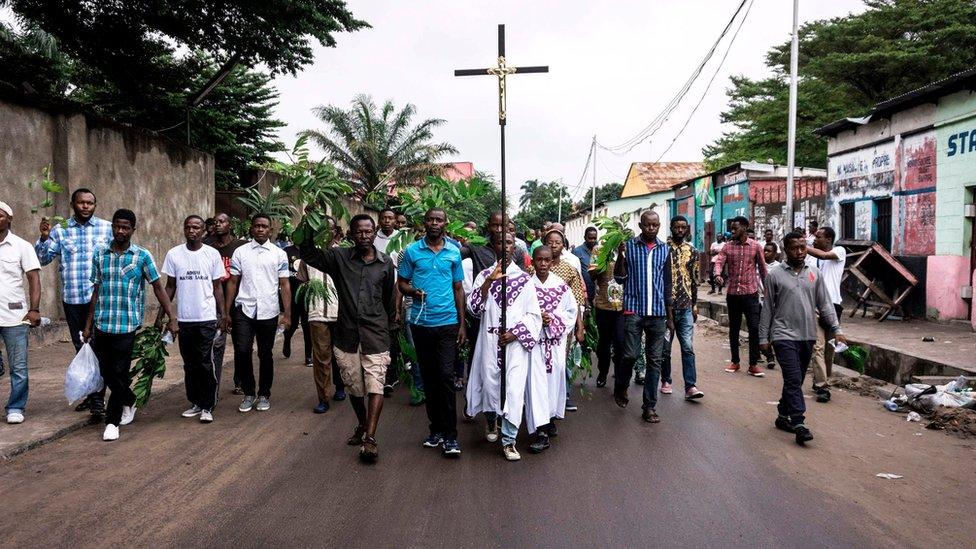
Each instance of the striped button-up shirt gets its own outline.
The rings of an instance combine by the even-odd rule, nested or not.
[[[626,275],[614,277],[623,287],[623,306],[624,314],[635,314],[641,316],[666,316],[668,308],[672,304],[671,271],[669,267],[669,247],[658,238],[652,247],[637,236],[627,242],[625,247]]]
[[[145,301],[145,282],[153,283],[160,278],[152,257],[146,249],[130,243],[129,247],[121,253],[117,253],[108,248],[98,250],[93,257],[90,280],[92,284],[99,284],[99,294],[94,316],[95,327],[102,332],[117,334],[129,333],[137,330],[143,321]]]
[[[59,269],[62,282],[62,300],[69,304],[86,304],[90,301],[93,287],[90,278],[94,253],[98,250],[108,247],[113,237],[111,223],[100,218],[92,217],[82,225],[72,216],[67,222],[67,227],[56,226],[52,229],[49,238],[43,242],[39,240],[35,243],[34,248],[41,265],[47,265],[57,257],[60,261]]]
[[[744,243],[734,240],[727,241],[714,264],[714,276],[721,276],[723,266],[727,268],[728,276],[726,282],[728,295],[744,295],[757,294],[760,290],[760,280],[765,279],[767,274],[767,269],[764,258],[763,247],[754,239],[749,239]]]

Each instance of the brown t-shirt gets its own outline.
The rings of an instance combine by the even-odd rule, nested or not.
[[[622,311],[622,302],[618,299],[615,303],[609,299],[608,292],[608,286],[613,279],[614,261],[610,261],[607,268],[604,272],[592,275],[596,288],[596,294],[594,298],[594,307],[601,310],[612,311]]]

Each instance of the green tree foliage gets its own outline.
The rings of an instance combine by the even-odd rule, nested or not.
[[[476,172],[475,177],[470,180],[481,182],[477,192],[470,192],[458,195],[445,201],[445,208],[449,215],[449,219],[463,222],[474,221],[482,231],[486,226],[488,217],[492,213],[501,210],[501,195],[499,186],[492,175],[481,172]]]
[[[559,211],[559,198],[562,194],[562,213],[564,218],[571,213],[572,203],[569,193],[562,185],[556,182],[546,182],[538,185],[533,193],[528,206],[520,209],[514,217],[519,232],[529,228],[540,229],[546,221],[557,221]]]
[[[72,94],[75,100],[118,121],[157,131],[175,140],[212,153],[215,159],[217,185],[221,188],[232,188],[238,185],[241,173],[254,165],[271,161],[270,153],[285,150],[275,135],[284,124],[272,115],[279,94],[270,84],[269,75],[239,66],[235,67],[224,81],[212,91],[202,103],[188,112],[186,103],[188,90],[201,90],[220,68],[212,58],[199,53],[182,59],[163,57],[157,60],[155,69],[166,73],[166,86],[156,82],[127,83],[123,86],[95,77]]]
[[[22,31],[17,31],[10,25],[0,22],[0,65],[3,69],[0,75],[0,80],[8,82],[25,92],[47,97],[60,97],[68,92],[70,83],[68,77],[72,70],[72,61],[62,53],[55,38],[34,25],[27,25]]]
[[[334,47],[336,33],[356,31],[369,25],[352,17],[341,0],[291,0],[285,5],[279,2],[207,2],[195,0],[109,0],[94,2],[59,0],[0,0],[0,6],[10,6],[23,31],[0,26],[0,85],[53,102],[71,104],[117,121],[149,129],[215,155],[217,187],[237,187],[240,173],[252,165],[270,161],[270,153],[284,149],[275,136],[282,123],[272,117],[278,94],[269,82],[274,74],[294,73],[312,61],[312,42]],[[234,67],[229,76],[190,112],[187,105],[224,65]],[[251,69],[259,63],[268,73]]]
[[[840,118],[865,114],[876,103],[907,92],[976,65],[976,48],[970,47],[976,40],[976,4],[970,0],[865,0],[868,9],[859,14],[807,23],[800,28],[797,136],[797,164],[814,167],[826,166],[826,141],[810,132]],[[769,50],[765,64],[773,71],[770,77],[758,80],[742,76],[733,77],[728,108],[720,119],[735,128],[703,149],[706,162],[712,169],[735,162],[751,160],[785,163],[787,150],[788,87],[790,44],[786,42]]]
[[[413,126],[416,107],[409,104],[398,110],[389,99],[379,108],[368,94],[354,97],[350,110],[331,105],[316,108],[315,113],[328,128],[327,132],[308,130],[302,132],[324,150],[341,174],[371,206],[382,206],[394,185],[411,186],[423,182],[428,176],[439,176],[442,169],[436,162],[445,155],[458,153],[450,143],[433,143],[433,130],[445,122],[441,119],[426,119]]]
[[[273,74],[294,73],[313,61],[312,40],[329,47],[336,46],[335,33],[355,31],[369,26],[365,22],[355,19],[342,0],[290,0],[283,2],[240,0],[233,2],[214,2],[210,0],[111,0],[89,1],[65,0],[1,0],[0,5],[9,5],[18,18],[32,23],[59,39],[62,48],[67,54],[117,82],[142,79],[158,57],[175,54],[178,50],[204,52],[215,58],[225,60],[237,55],[245,66],[265,65]]]
[[[607,183],[596,188],[596,204],[600,204],[609,201],[618,199],[623,189],[623,184],[619,183]],[[575,204],[575,210],[589,209],[592,204],[593,189],[591,187],[586,193],[583,199]]]

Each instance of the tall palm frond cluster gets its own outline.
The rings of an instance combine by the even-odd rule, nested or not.
[[[326,131],[306,130],[303,134],[324,150],[342,178],[351,185],[359,197],[379,196],[388,197],[395,194],[397,186],[420,184],[426,177],[440,175],[440,169],[436,162],[447,154],[457,154],[457,149],[448,143],[434,143],[433,130],[445,122],[441,119],[426,119],[415,125],[411,122],[416,113],[415,105],[408,104],[399,110],[389,99],[379,108],[369,95],[358,95],[348,110],[333,105],[314,108],[314,114],[329,127]]]

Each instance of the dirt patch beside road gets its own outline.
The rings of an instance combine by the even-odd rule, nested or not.
[[[941,406],[936,408],[929,418],[930,422],[926,427],[929,429],[946,431],[962,438],[976,437],[976,410],[964,408],[950,408]]]

